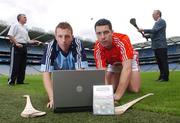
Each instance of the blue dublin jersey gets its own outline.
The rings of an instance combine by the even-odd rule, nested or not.
[[[71,45],[69,50],[68,53],[63,52],[59,46],[58,45],[56,40],[51,41],[47,46],[43,55],[41,62],[41,71],[44,72],[51,72],[55,70],[73,70],[77,69],[86,68],[88,67],[88,62],[86,60],[86,55],[84,49],[80,40],[76,38],[74,38]]]

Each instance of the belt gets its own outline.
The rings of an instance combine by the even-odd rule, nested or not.
[[[21,43],[17,42],[20,44],[24,46],[27,46],[27,43]]]
[[[26,43],[19,43],[18,41],[18,44],[21,44],[24,48],[28,46],[28,44]],[[16,47],[16,45],[14,44],[12,45]]]

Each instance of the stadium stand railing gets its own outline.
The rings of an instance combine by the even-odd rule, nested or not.
[[[45,46],[30,46],[32,47],[27,47],[27,53],[28,51],[27,60],[27,64],[31,65],[32,64],[36,65],[40,65],[40,63],[43,53],[43,49],[44,51]],[[8,39],[0,39],[0,64],[9,64],[10,62],[10,50],[11,44],[10,44]],[[88,59],[89,66],[95,66],[95,64],[93,56],[93,50],[85,48],[87,49],[85,51],[87,55],[87,61]]]
[[[32,46],[28,48],[27,64],[40,64],[40,60],[41,60],[44,48],[43,46]],[[139,53],[139,57],[140,65],[156,64],[156,60],[155,59],[154,54],[151,48],[147,48],[145,49],[141,49],[137,50]],[[0,42],[0,63],[7,64],[9,64],[10,60],[10,44],[8,39],[1,39]],[[176,44],[174,45],[169,45],[168,48],[168,62],[171,63],[180,63],[180,44]],[[87,47],[85,51],[86,51],[88,62],[89,62],[89,66],[95,66],[95,64],[93,56],[93,50],[91,49],[87,49]]]
[[[145,70],[149,70],[153,69],[157,70],[157,66],[153,66],[156,65],[156,61],[152,49],[150,48],[151,42],[152,41],[148,41],[148,42],[134,44],[133,46],[139,53],[139,58],[140,66],[144,67]],[[9,40],[7,36],[8,31],[10,26],[5,24],[1,24],[0,22],[0,64],[9,64],[10,62],[10,47],[11,45]],[[170,65],[173,69],[180,69],[180,37],[176,36],[172,37],[167,39],[168,45],[168,61]],[[31,48],[28,48],[27,64],[32,65],[39,65],[42,57],[44,47],[42,46],[31,46]],[[52,32],[45,32],[41,29],[29,29],[29,33],[30,39],[35,39],[45,43],[46,42],[48,42],[54,38],[54,33]],[[90,67],[94,67],[95,65],[95,63],[93,55],[93,47],[94,43],[90,41],[83,40],[83,44],[85,48],[85,51],[87,55],[87,59]]]

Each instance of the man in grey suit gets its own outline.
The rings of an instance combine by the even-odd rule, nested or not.
[[[149,34],[152,42],[152,48],[154,51],[158,66],[160,71],[160,75],[157,81],[164,82],[169,80],[169,70],[168,61],[167,50],[166,33],[166,24],[165,20],[161,18],[162,13],[161,12],[160,10],[154,10],[153,15],[152,15],[154,20],[156,21],[152,29],[140,29],[137,31],[142,32],[146,35]]]

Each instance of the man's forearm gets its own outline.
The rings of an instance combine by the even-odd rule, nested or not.
[[[115,97],[117,95],[118,100],[122,97],[127,88],[128,87],[131,75],[131,69],[126,70],[128,69],[122,69],[122,71],[120,77],[119,83],[117,89],[115,93]]]
[[[128,87],[131,76],[132,66],[132,60],[131,59],[127,60],[123,62],[122,63],[122,68],[123,66],[119,80],[119,83],[117,89],[115,93],[115,100],[119,100],[123,95],[127,88]]]
[[[44,72],[43,75],[43,80],[44,86],[48,95],[49,99],[49,100],[53,100],[53,83],[51,79],[51,74],[48,72]]]
[[[9,35],[10,36],[8,36],[10,40],[13,44],[17,44],[18,43],[15,39],[14,37]]]

